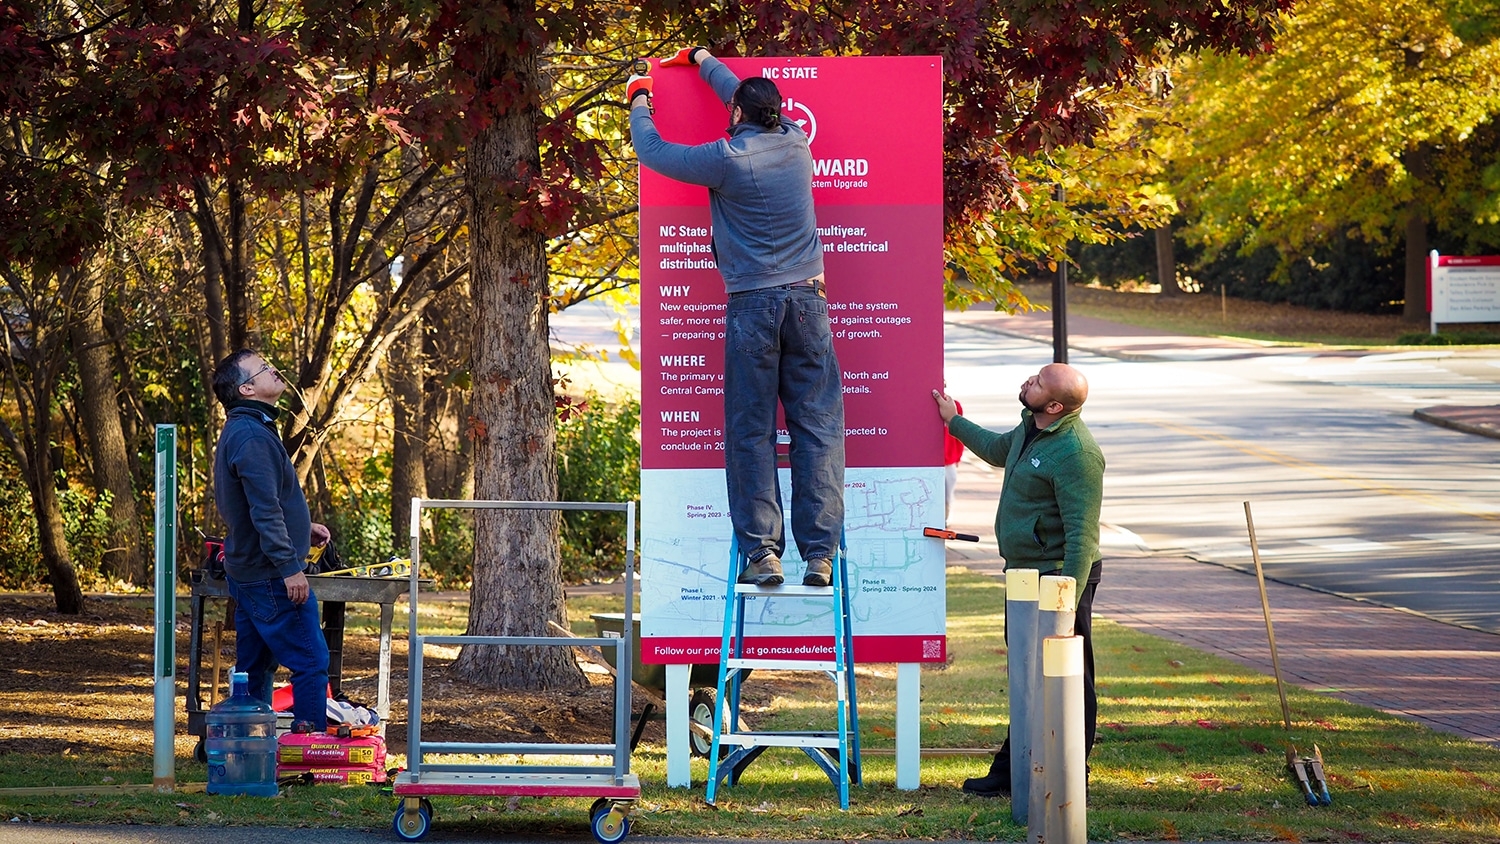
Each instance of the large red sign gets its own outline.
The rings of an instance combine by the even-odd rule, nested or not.
[[[809,135],[815,170],[814,196],[825,259],[829,309],[845,383],[848,466],[941,466],[941,428],[931,410],[929,391],[941,381],[942,189],[940,120],[902,122],[899,114],[940,115],[940,65],[932,58],[893,57],[858,59],[730,59],[725,63],[740,76],[765,75],[776,81],[783,95],[783,114],[801,123]],[[726,294],[711,253],[712,227],[705,188],[681,183],[641,168],[642,468],[722,468],[724,318]],[[655,72],[656,121],[665,140],[690,144],[710,142],[723,134],[713,117],[726,111],[693,68],[667,68]],[[880,92],[877,98],[850,95],[865,90]],[[871,102],[888,104],[874,114]]]
[[[809,136],[814,168],[813,190],[835,347],[842,369],[846,427],[845,530],[856,657],[860,661],[941,661],[946,657],[944,551],[941,541],[923,538],[922,526],[942,524],[942,427],[929,393],[942,382],[942,82],[940,61],[930,57],[729,59],[725,62],[741,79],[759,75],[775,80],[783,97],[782,114],[798,122]],[[640,188],[642,435],[642,660],[649,663],[717,663],[726,587],[731,578],[729,517],[723,470],[725,289],[714,262],[707,188],[673,181],[642,166]],[[655,120],[664,140],[686,145],[723,139],[730,115],[693,67],[655,70]],[[800,600],[768,600],[745,625],[747,652],[793,658],[823,659],[832,645],[826,607]],[[792,578],[800,577],[801,563],[790,541],[783,562]]]

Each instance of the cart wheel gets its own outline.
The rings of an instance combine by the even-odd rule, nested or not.
[[[591,829],[594,836],[600,844],[616,844],[621,841],[628,835],[630,827],[629,819],[619,810],[612,808],[607,808],[603,811],[598,811],[593,814],[591,820]]]
[[[207,763],[206,745],[204,739],[199,739],[195,745],[193,751],[193,757],[195,761],[202,763]]]
[[[395,833],[404,840],[411,841],[418,841],[425,837],[431,827],[431,807],[425,806],[414,813],[408,812],[403,802],[397,809],[394,817],[393,826]]]
[[[612,801],[608,798],[597,798],[591,806],[589,812],[589,816],[592,822],[601,812],[609,810],[612,806]]]
[[[689,706],[690,723],[701,725],[711,732],[714,726],[715,700],[715,693],[707,689],[699,689],[692,693]],[[703,736],[689,728],[690,750],[693,756],[706,758],[710,755],[712,747],[711,738]]]

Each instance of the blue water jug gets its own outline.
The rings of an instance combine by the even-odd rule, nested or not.
[[[243,794],[273,797],[277,795],[276,770],[277,756],[276,715],[272,707],[249,694],[247,673],[235,671],[231,673],[231,695],[211,708],[206,717],[206,752],[208,764],[207,793],[231,795]]]

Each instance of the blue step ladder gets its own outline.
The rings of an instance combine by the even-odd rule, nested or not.
[[[853,673],[852,629],[845,546],[842,536],[839,548],[832,561],[831,586],[822,588],[787,583],[770,588],[734,582],[746,563],[735,539],[731,541],[730,564],[719,669],[709,773],[705,798],[713,806],[721,779],[728,787],[736,784],[746,768],[769,747],[793,747],[801,749],[828,775],[838,791],[840,809],[848,810],[850,784],[861,784],[857,696]],[[812,731],[742,731],[740,721],[741,687],[751,672],[756,671],[814,671],[826,673],[835,684],[837,704],[836,730]],[[795,598],[827,598],[832,608],[834,651],[832,660],[813,660],[745,657],[745,611],[747,601]],[[721,758],[721,746],[734,748]]]

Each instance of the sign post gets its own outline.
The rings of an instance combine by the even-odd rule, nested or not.
[[[174,717],[175,701],[175,651],[177,491],[176,425],[156,425],[155,475],[155,633],[153,783],[157,792],[171,792],[175,787]]]
[[[1434,249],[1430,254],[1429,269],[1430,333],[1436,336],[1440,323],[1477,323],[1500,322],[1500,256],[1442,256]]]
[[[945,549],[941,540],[922,537],[922,527],[943,524],[942,426],[929,393],[942,384],[943,283],[942,82],[940,59],[932,57],[779,58],[724,60],[741,79],[758,74],[775,81],[783,97],[782,113],[807,131],[814,163],[813,192],[824,255],[830,318],[843,375],[846,424],[846,524],[856,662],[898,663],[898,691],[897,786],[918,788],[918,664],[946,660]],[[706,188],[678,183],[642,167],[640,174],[642,409],[642,661],[667,665],[668,785],[689,786],[686,708],[690,664],[718,664],[731,536],[723,458],[726,293],[713,256],[713,234]],[[728,112],[691,66],[655,70],[656,123],[666,141],[696,145],[722,138]],[[832,650],[825,609],[793,599],[775,602],[745,630],[751,653],[817,660]],[[867,92],[902,106],[890,121],[872,122]],[[783,562],[791,578],[802,570],[791,541]],[[789,473],[782,469],[782,501],[790,501]]]

